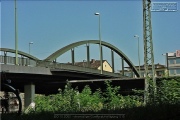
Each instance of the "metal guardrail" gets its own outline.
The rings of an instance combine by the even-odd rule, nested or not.
[[[34,60],[27,58],[22,57],[18,57],[18,61],[19,65],[26,66],[36,66],[36,63],[38,63]],[[6,56],[0,55],[0,63],[2,64],[6,64],[15,65],[15,57],[10,56]]]

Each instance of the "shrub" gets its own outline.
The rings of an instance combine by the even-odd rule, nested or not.
[[[172,104],[179,103],[180,101],[180,81],[179,81],[180,79],[174,79],[170,80],[162,80],[160,83],[160,87],[158,89],[157,98],[158,96],[158,101],[161,103],[168,103]]]
[[[101,95],[101,90],[99,89],[94,93],[93,94],[89,86],[85,86],[83,90],[79,95],[78,93],[77,99],[79,103],[79,110],[83,112],[90,111],[94,111],[96,112],[102,109],[103,105],[103,99]]]
[[[106,88],[104,92],[103,92],[99,89],[98,89],[93,93],[90,87],[89,86],[85,86],[81,93],[80,91],[79,93],[78,88],[73,89],[70,83],[67,83],[64,90],[59,89],[59,93],[57,94],[46,96],[36,96],[35,102],[36,104],[36,112],[48,111],[59,112],[85,112],[92,111],[97,112],[103,110],[112,110],[126,108],[131,108],[136,107],[143,106],[143,96],[145,92],[144,90],[134,90],[134,92],[138,95],[128,96],[123,96],[119,94],[120,86],[113,86],[111,85],[111,81],[105,81]],[[154,89],[151,82],[150,83],[150,88],[148,105],[169,104],[173,104],[180,103],[180,79],[175,78],[177,79],[167,80],[164,79],[159,82],[158,83],[157,90],[155,98],[153,92]]]

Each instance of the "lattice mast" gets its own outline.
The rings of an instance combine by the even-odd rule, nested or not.
[[[143,0],[143,31],[144,47],[144,59],[145,75],[146,76],[145,83],[145,90],[147,94],[145,96],[145,102],[147,102],[149,94],[149,81],[148,79],[149,73],[152,73],[153,84],[154,88],[156,84],[155,79],[155,73],[154,60],[153,43],[152,38],[152,34],[151,17],[151,0]]]

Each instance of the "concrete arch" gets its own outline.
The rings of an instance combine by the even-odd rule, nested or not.
[[[46,61],[51,61],[55,60],[55,59],[63,54],[68,51],[72,49],[73,48],[77,47],[84,44],[98,44],[100,43],[99,40],[83,40],[85,41],[81,41],[70,44],[58,50],[45,59],[43,60]],[[109,43],[102,41],[101,42],[102,45],[107,47],[114,51],[115,52],[125,60],[126,62],[132,69],[136,75],[138,78],[139,76],[139,72],[138,74],[137,70],[133,64],[127,56],[120,50],[116,47]]]
[[[31,55],[21,51],[18,51],[18,54],[26,57],[36,61],[39,60],[39,59]],[[4,48],[0,48],[0,51],[8,52],[13,53],[15,53],[15,50],[13,49]]]

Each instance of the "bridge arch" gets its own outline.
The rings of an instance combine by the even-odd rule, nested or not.
[[[58,50],[49,56],[45,59],[42,61],[51,61],[51,62],[56,59],[56,58],[60,56],[66,52],[76,47],[80,46],[84,44],[100,44],[99,40],[83,40],[85,41],[81,41],[70,44]],[[117,54],[123,58],[124,58],[124,59],[129,66],[130,66],[137,77],[139,77],[139,72],[138,74],[137,70],[133,64],[130,60],[123,52],[113,45],[109,43],[102,41],[101,42],[102,46],[103,46],[107,47],[115,52],[117,53],[115,54]]]
[[[36,61],[39,60],[39,59],[27,53],[20,51],[18,51],[18,54],[31,59]],[[0,48],[0,52],[1,51],[13,53],[15,53],[15,50],[14,49],[4,48]]]

